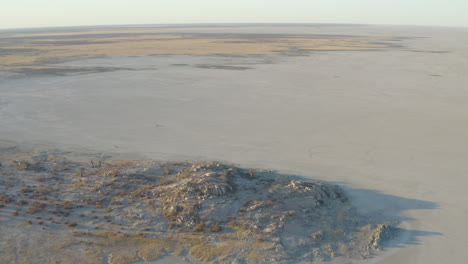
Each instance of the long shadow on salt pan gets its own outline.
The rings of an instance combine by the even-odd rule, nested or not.
[[[434,202],[403,197],[387,194],[374,190],[355,188],[349,186],[342,182],[337,182],[323,181],[319,179],[319,181],[338,185],[342,188],[349,199],[351,204],[361,219],[363,223],[369,223],[373,225],[392,225],[392,233],[387,241],[383,241],[381,245],[381,249],[390,248],[402,248],[408,245],[422,245],[421,237],[429,236],[441,236],[444,234],[433,230],[419,230],[408,228],[407,222],[414,219],[404,215],[405,212],[411,210],[434,210],[439,209],[438,204]],[[307,181],[312,180],[308,177],[304,177],[296,175],[282,175]]]

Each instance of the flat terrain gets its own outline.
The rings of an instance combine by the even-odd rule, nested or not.
[[[329,35],[295,34],[267,33],[261,34],[254,33],[224,32],[231,28],[219,27],[185,27],[163,28],[146,28],[130,27],[126,28],[111,29],[89,28],[72,32],[62,30],[47,32],[38,32],[28,33],[12,32],[0,33],[0,54],[2,58],[1,69],[8,70],[26,70],[63,69],[44,64],[70,59],[115,56],[123,57],[134,56],[179,55],[215,55],[244,56],[298,53],[310,50],[357,50],[380,49],[391,45],[390,41],[399,39],[389,36]],[[240,27],[244,30],[259,30],[272,29],[272,27]],[[306,30],[314,27],[303,26]]]
[[[0,36],[0,138],[4,140],[45,149],[57,147],[61,149],[108,153],[121,157],[169,160],[221,160],[247,167],[274,169],[281,173],[338,183],[361,212],[401,222],[400,227],[406,234],[401,241],[368,262],[385,264],[408,263],[464,263],[466,258],[468,209],[466,201],[468,133],[468,64],[468,28],[450,28],[361,26],[314,26],[304,27],[145,28],[133,37],[122,34],[129,30],[109,29],[80,30],[72,32],[44,32],[2,32]],[[147,39],[150,34],[152,40],[142,40],[142,46],[132,51],[136,38]],[[112,37],[117,39],[111,43],[87,43],[108,41]]]

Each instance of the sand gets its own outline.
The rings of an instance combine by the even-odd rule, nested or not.
[[[247,167],[267,168],[340,184],[358,207],[379,217],[399,219],[407,234],[378,258],[370,259],[370,263],[464,263],[468,238],[464,225],[468,220],[466,197],[468,146],[468,91],[467,86],[468,28],[391,27],[375,26],[353,27],[342,26],[311,29],[305,33],[332,34],[351,34],[407,37],[398,42],[404,46],[375,51],[317,51],[305,56],[228,57],[224,56],[164,56],[85,59],[56,64],[60,66],[121,67],[138,69],[58,76],[44,75],[0,79],[0,134],[2,140],[66,149],[85,149],[135,157],[177,160],[218,160],[231,162]],[[244,70],[221,69],[196,66],[205,64],[250,67]],[[304,29],[293,28],[291,32],[303,32]]]

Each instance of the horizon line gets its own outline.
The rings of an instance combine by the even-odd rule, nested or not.
[[[204,22],[200,23],[167,23],[133,24],[108,24],[86,25],[77,25],[55,26],[22,27],[12,28],[0,28],[0,31],[28,30],[39,29],[54,29],[77,28],[85,28],[108,27],[150,27],[154,26],[165,27],[180,27],[201,26],[220,27],[224,26],[239,27],[250,25],[251,26],[266,26],[264,25],[273,26],[277,26],[277,27],[294,25],[297,26],[363,26],[390,26],[413,27],[425,27],[448,28],[464,28],[468,29],[468,26],[459,26],[437,25],[429,25],[407,24],[377,24],[355,23],[321,23],[307,22],[309,23],[301,22],[280,22],[282,23],[274,22],[233,22],[227,23],[223,22],[219,23],[215,22]]]

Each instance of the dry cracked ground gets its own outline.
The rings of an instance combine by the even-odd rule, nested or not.
[[[397,234],[390,223],[370,223],[367,217],[358,215],[343,190],[336,185],[279,174],[273,171],[246,169],[216,162],[168,162],[101,159],[97,160],[73,159],[69,152],[47,151],[25,152],[15,147],[2,149],[0,157],[0,258],[3,263],[80,263],[141,263],[160,259],[165,256],[174,255],[195,263],[298,263],[302,261],[325,262],[338,258],[355,259],[370,258],[381,250],[385,242]]]

